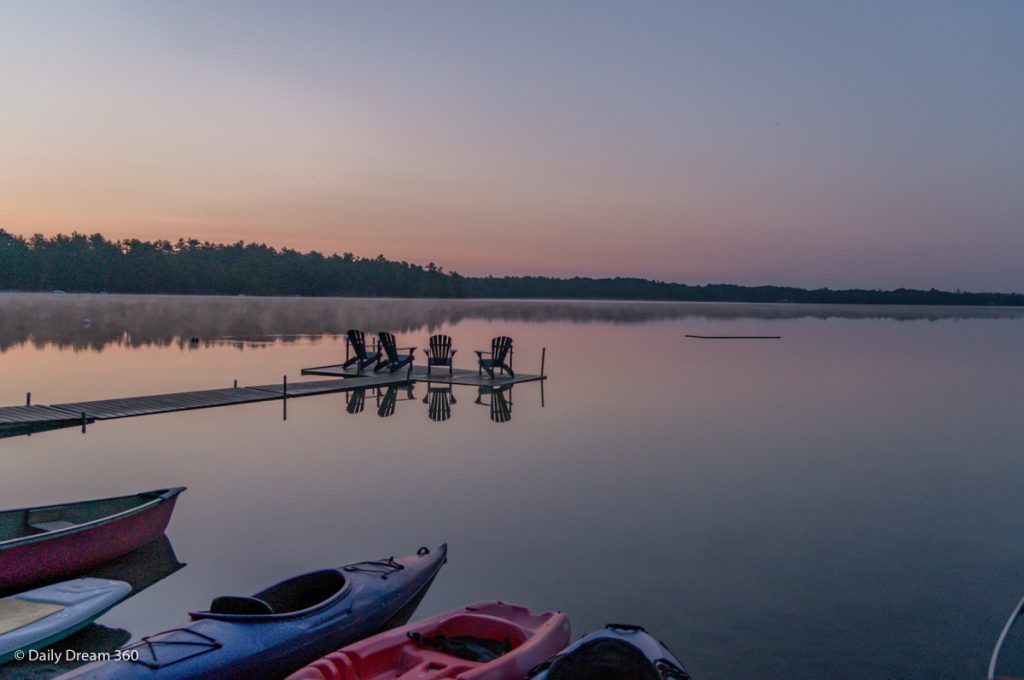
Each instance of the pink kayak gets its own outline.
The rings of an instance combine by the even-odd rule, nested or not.
[[[340,649],[290,675],[287,680],[513,680],[520,680],[534,667],[552,657],[568,644],[570,633],[569,621],[565,613],[549,612],[535,615],[523,607],[496,601],[478,603],[387,631]]]

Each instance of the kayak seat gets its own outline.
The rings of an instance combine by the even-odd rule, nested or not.
[[[210,611],[216,614],[241,615],[268,615],[274,613],[270,605],[265,601],[255,597],[239,596],[221,596],[214,599],[211,604]]]

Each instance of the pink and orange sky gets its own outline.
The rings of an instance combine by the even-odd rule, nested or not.
[[[76,230],[116,237],[263,241],[273,245],[437,263],[465,274],[633,275],[694,283],[721,282],[873,287],[904,286],[1024,291],[1024,80],[1023,3],[876,2],[426,3],[76,2],[0,2],[0,227],[23,234]]]

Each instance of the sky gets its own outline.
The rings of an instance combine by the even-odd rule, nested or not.
[[[1024,8],[1017,0],[978,2],[786,2],[782,1],[510,2],[65,2],[0,0],[0,227],[14,233],[100,232],[109,237],[260,241],[273,245],[438,264],[464,274],[639,276],[679,282],[882,288],[906,287],[1024,292]]]

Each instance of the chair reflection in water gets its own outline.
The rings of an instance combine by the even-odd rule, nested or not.
[[[448,384],[437,386],[428,382],[427,387],[427,395],[422,399],[423,403],[428,404],[428,417],[433,421],[438,422],[442,422],[446,421],[452,417],[451,406],[457,402],[454,396],[452,386]]]
[[[486,405],[490,407],[490,419],[497,423],[503,423],[511,420],[511,411],[513,404],[511,397],[512,389],[515,385],[510,384],[498,387],[482,386],[478,387],[478,395],[474,403],[482,405]],[[488,397],[487,401],[484,397]]]
[[[396,404],[399,400],[400,391],[404,391],[406,394],[402,401],[415,399],[413,391],[413,383],[390,384],[385,387],[359,387],[345,393],[346,405],[346,412],[350,414],[357,414],[363,412],[366,406],[366,391],[372,388],[378,416],[383,417],[389,417],[395,413]]]
[[[346,412],[350,414],[357,414],[362,412],[365,408],[366,388],[361,387],[352,390],[345,393],[346,407]]]
[[[385,418],[394,415],[399,395],[399,391],[403,390],[406,394],[402,401],[414,400],[413,383],[404,383],[406,384],[389,385],[385,388],[383,394],[380,388],[377,388],[376,396],[378,408],[377,413],[379,417]]]

